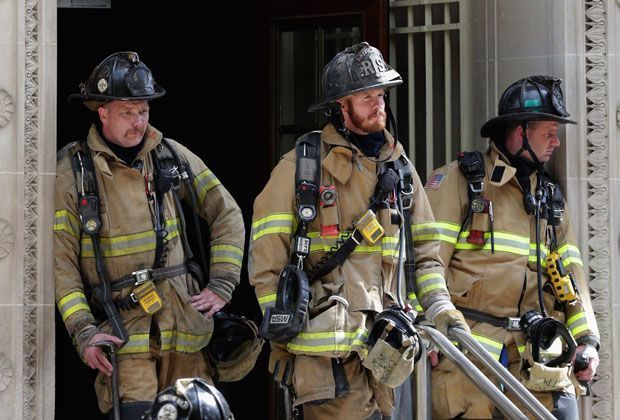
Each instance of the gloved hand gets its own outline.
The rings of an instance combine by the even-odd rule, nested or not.
[[[464,317],[460,311],[456,309],[447,309],[435,315],[434,320],[435,325],[436,329],[442,333],[443,335],[448,336],[448,328],[452,327],[464,329],[467,333],[471,333],[470,329]]]
[[[286,345],[277,343],[271,342],[271,350],[268,369],[274,376],[274,380],[284,385],[292,385],[293,370],[294,370],[295,355],[290,353],[286,349]]]
[[[575,352],[575,356],[573,358],[573,364],[575,363],[575,359],[577,355],[579,355],[586,360],[588,364],[585,368],[579,370],[575,370],[575,374],[578,380],[587,382],[591,381],[595,374],[597,368],[599,364],[599,358],[598,353],[596,349],[593,345],[589,344],[582,344],[577,347]]]

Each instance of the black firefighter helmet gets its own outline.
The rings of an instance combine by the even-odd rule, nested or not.
[[[555,121],[561,124],[575,124],[577,123],[567,118],[571,115],[567,112],[561,85],[561,80],[548,76],[529,76],[513,83],[505,90],[500,99],[498,107],[498,116],[491,119],[481,126],[481,137],[492,137],[498,134],[498,130],[504,129],[509,122],[546,121]]]
[[[385,62],[379,50],[371,46],[366,41],[350,47],[339,53],[325,66],[322,75],[323,99],[309,107],[309,111],[313,112],[322,110],[335,105],[337,100],[351,94],[375,88],[389,89],[402,83],[402,77]]]
[[[222,394],[212,385],[208,384],[205,380],[198,378],[184,378],[176,380],[175,384],[160,392],[156,397],[148,414],[142,417],[148,420],[234,420],[228,404]]]
[[[84,102],[90,109],[89,103],[103,103],[109,101],[120,100],[137,101],[157,99],[165,94],[165,90],[156,83],[150,70],[139,58],[137,52],[126,51],[112,54],[97,65],[86,81],[80,84],[80,93],[72,94],[68,98],[71,103]]]

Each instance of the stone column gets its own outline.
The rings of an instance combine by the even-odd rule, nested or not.
[[[531,74],[551,74],[562,79],[569,112],[579,125],[567,125],[564,129],[564,142],[554,157],[550,170],[560,182],[568,200],[571,219],[580,247],[601,336],[601,363],[591,398],[582,399],[582,418],[620,418],[620,380],[620,335],[611,333],[620,321],[620,286],[613,282],[613,273],[620,273],[619,242],[620,181],[620,152],[615,140],[620,132],[617,120],[620,94],[620,77],[620,0],[544,0],[475,0],[474,5],[475,36],[474,43],[474,65],[476,77],[474,92],[480,92],[475,102],[478,128],[486,119],[496,115],[499,96],[511,82]]]
[[[52,201],[55,166],[56,138],[56,0],[0,0],[0,189],[2,196],[0,202],[0,303],[0,419],[52,419],[54,410],[54,295],[52,269],[52,236],[53,206]]]

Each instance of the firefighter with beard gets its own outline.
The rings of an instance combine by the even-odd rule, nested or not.
[[[118,52],[104,59],[81,86],[81,92],[70,96],[70,101],[83,103],[96,114],[86,139],[66,145],[58,154],[55,201],[54,241],[56,301],[59,311],[81,357],[91,368],[99,371],[95,386],[101,412],[107,412],[114,408],[114,418],[137,419],[149,408],[157,393],[179,378],[196,377],[211,381],[203,350],[210,341],[214,325],[214,315],[229,301],[240,278],[244,241],[244,226],[240,210],[233,198],[200,158],[179,143],[163,137],[162,133],[149,124],[149,102],[166,94],[165,90],[155,83],[151,72],[135,52]],[[191,258],[181,200],[193,208],[195,219],[202,217],[209,225],[210,265],[202,255]],[[102,349],[115,347],[109,361]],[[209,276],[208,286],[203,288],[205,275]]]
[[[284,340],[272,340],[269,368],[277,382],[292,385],[296,398],[293,405],[302,406],[304,419],[332,419],[336,418],[379,419],[392,413],[393,405],[392,385],[382,382],[363,363],[369,359],[368,341],[376,320],[397,302],[399,232],[403,219],[394,208],[395,197],[391,195],[376,208],[376,220],[366,225],[360,222],[368,215],[383,171],[397,162],[405,162],[401,169],[411,174],[410,199],[406,212],[417,238],[425,236],[434,219],[418,175],[406,158],[402,145],[386,130],[386,90],[402,83],[400,75],[387,64],[377,49],[364,42],[339,52],[326,66],[323,72],[324,99],[311,107],[309,111],[325,111],[329,118],[328,124],[317,135],[319,200],[316,204],[316,217],[312,218],[312,203],[304,202],[304,193],[313,185],[298,181],[306,169],[314,170],[315,165],[307,163],[306,145],[300,146],[284,155],[273,171],[267,185],[255,200],[250,247],[250,279],[264,314],[272,313],[280,300],[279,276],[292,257],[298,261],[290,270],[303,269],[309,280],[309,305],[299,333]],[[427,315],[445,335],[449,326],[468,329],[461,314],[450,302],[438,256],[439,243],[435,240],[415,240],[415,271],[417,295],[407,295],[416,310],[425,309]],[[358,236],[360,231],[373,223],[373,232],[382,231],[381,239]],[[310,239],[306,254],[296,246],[298,240]],[[310,216],[306,232],[299,234],[300,226],[305,226],[305,216]],[[395,328],[399,329],[399,320],[394,321]],[[409,314],[415,318],[415,309]]]
[[[578,419],[576,396],[585,390],[576,379],[587,383],[594,376],[598,362],[599,337],[579,250],[559,186],[550,179],[543,167],[559,144],[559,124],[573,124],[566,109],[559,79],[543,76],[532,76],[516,81],[500,97],[498,115],[482,125],[481,136],[490,138],[489,148],[484,154],[477,152],[461,154],[460,159],[432,172],[425,188],[441,234],[440,258],[446,268],[446,280],[453,301],[467,319],[474,337],[536,396],[559,419]],[[448,358],[441,358],[432,375],[433,418],[492,418],[495,407]],[[550,346],[552,338],[562,344],[561,353]],[[546,331],[538,329],[543,323],[552,327]]]

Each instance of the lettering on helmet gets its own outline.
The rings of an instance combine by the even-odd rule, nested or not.
[[[271,316],[270,321],[271,324],[286,324],[290,322],[291,316],[290,314],[275,314]]]
[[[384,61],[380,57],[376,56],[370,56],[364,60],[359,62],[360,65],[358,69],[358,77],[362,78],[379,73],[387,71],[387,67]]]

